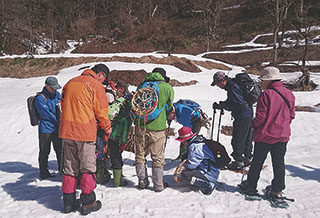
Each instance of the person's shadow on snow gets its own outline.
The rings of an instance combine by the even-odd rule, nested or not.
[[[290,173],[290,176],[295,177],[300,177],[301,179],[308,180],[314,180],[318,182],[320,182],[320,169],[305,165],[301,165],[304,167],[309,169],[311,170],[307,170],[291,165],[286,165],[286,171],[287,169]]]
[[[7,182],[1,185],[4,191],[6,191],[14,200],[19,201],[36,201],[41,204],[48,208],[53,210],[60,211],[63,206],[62,203],[61,185],[49,186],[44,186],[38,185],[43,182],[52,181],[56,182],[61,180],[60,176],[54,177],[47,180],[39,181],[38,176],[39,170],[29,164],[22,162],[6,162],[4,163],[0,163],[0,171],[8,173],[21,174],[21,175],[17,180],[13,178],[17,177],[13,175],[11,180],[10,177],[12,176],[8,176]],[[2,175],[3,178],[6,175]]]

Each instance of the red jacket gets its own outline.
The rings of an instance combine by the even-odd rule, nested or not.
[[[112,128],[108,114],[109,110],[109,106],[103,85],[98,81],[96,73],[91,70],[85,70],[81,75],[70,80],[64,87],[62,93],[61,108],[62,112],[60,120],[59,137],[61,138],[82,141],[96,141],[97,129],[98,123],[102,129],[106,131]]]
[[[256,116],[253,121],[254,133],[254,141],[258,142],[262,142],[270,144],[281,142],[288,142],[290,138],[291,132],[290,125],[292,121],[295,117],[295,98],[292,92],[284,87],[280,81],[276,81],[271,83],[258,99],[257,103]],[[287,105],[281,96],[275,91],[271,89],[272,87],[276,89],[289,101],[290,110]]]

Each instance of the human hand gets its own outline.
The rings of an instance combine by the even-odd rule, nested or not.
[[[104,141],[107,142],[110,135],[111,135],[112,131],[111,127],[110,129],[106,130],[108,131],[105,130],[104,134],[103,138],[104,136]]]

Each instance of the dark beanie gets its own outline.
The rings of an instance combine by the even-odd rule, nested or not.
[[[95,66],[90,69],[93,70],[96,74],[100,72],[106,73],[105,74],[107,79],[108,77],[109,72],[110,72],[108,67],[106,65],[102,64],[96,64]]]
[[[154,68],[152,72],[153,73],[158,72],[156,73],[160,73],[164,78],[166,75],[166,71],[162,68],[156,67],[158,68]]]

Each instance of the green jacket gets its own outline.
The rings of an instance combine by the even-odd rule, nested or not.
[[[126,98],[118,98],[110,107],[109,116],[112,116],[112,107],[113,105],[116,110],[113,111],[119,110],[116,116],[112,117],[110,117],[112,124],[112,132],[111,137],[112,139],[120,144],[123,144],[127,142],[127,138],[129,129],[131,128],[132,122],[130,114],[131,112],[131,105],[130,101],[126,100],[124,99]]]
[[[168,83],[166,83],[164,78],[163,77],[160,73],[148,73],[145,77],[144,83],[146,81],[163,81],[159,83],[159,92],[158,107],[159,111],[166,103],[168,106],[168,110],[165,109],[164,108],[156,119],[149,122],[147,122],[146,127],[148,130],[153,130],[158,131],[167,129],[166,128],[166,124],[167,116],[171,110],[174,98],[174,92],[172,86]],[[137,125],[144,126],[144,120],[142,119],[137,119],[135,123]],[[138,87],[142,86],[140,84]]]

